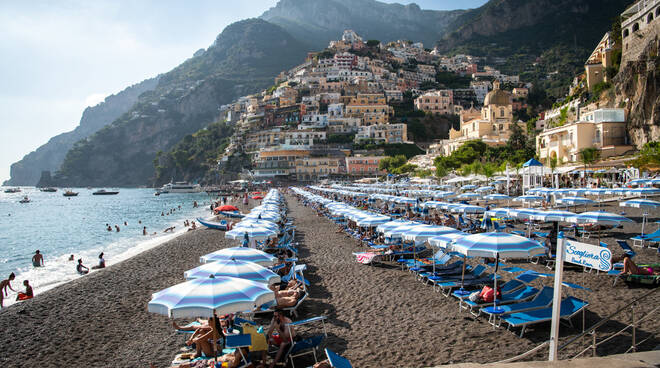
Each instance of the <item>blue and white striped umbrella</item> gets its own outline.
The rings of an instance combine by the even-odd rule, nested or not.
[[[494,208],[485,212],[484,215],[486,217],[495,217],[500,218],[509,217],[509,211],[513,210],[510,208]]]
[[[281,216],[278,213],[270,211],[253,211],[244,217],[250,219],[251,218],[258,219],[261,215],[261,219],[275,222],[280,220]]]
[[[513,199],[513,201],[532,202],[544,201],[544,197],[536,195],[522,195],[524,196],[520,196]]]
[[[214,312],[219,315],[253,310],[256,306],[275,300],[274,293],[269,289],[267,284],[233,277],[212,277],[196,279],[178,284],[153,294],[151,300],[148,304],[148,311],[154,313],[165,315],[171,318],[213,317]]]
[[[451,249],[468,257],[482,257],[523,258],[528,258],[545,253],[545,248],[537,241],[513,234],[501,232],[491,232],[487,233],[474,234],[456,239],[451,245]]]
[[[611,225],[615,226],[619,225],[623,223],[630,223],[634,222],[634,221],[624,216],[618,214],[601,211],[595,211],[591,212],[586,212],[578,214],[566,220],[572,223],[592,223],[604,225]]]
[[[473,205],[460,205],[452,208],[451,209],[452,212],[461,213],[471,214],[484,213],[487,209],[484,207]]]
[[[272,238],[277,236],[277,232],[274,230],[265,227],[247,224],[242,226],[239,222],[232,230],[225,232],[225,237],[229,239],[243,239],[246,233],[247,233],[250,239],[258,240]]]
[[[416,223],[413,224],[407,224],[401,225],[395,228],[390,229],[383,232],[386,237],[391,238],[398,238],[402,237],[402,235],[408,231],[409,231],[414,227],[420,225]]]
[[[564,197],[556,200],[555,202],[559,204],[570,205],[583,205],[595,203],[596,202],[592,200],[587,198],[581,197]]]
[[[471,192],[467,192],[456,196],[456,198],[461,199],[470,199],[481,198],[482,196],[482,194]]]
[[[510,209],[508,213],[509,216],[520,220],[524,220],[532,218],[532,217],[540,212],[539,210],[528,208],[517,208],[515,209]]]
[[[445,202],[435,201],[427,201],[423,203],[420,205],[424,208],[439,208]]]
[[[485,196],[484,199],[489,200],[495,201],[504,200],[510,200],[511,198],[510,196],[502,194],[491,194]]]
[[[495,189],[493,186],[483,186],[476,189],[475,188],[475,192],[478,193],[489,192]]]
[[[473,190],[477,188],[477,185],[467,184],[469,185],[464,185],[459,189],[464,190]]]
[[[635,179],[628,182],[628,184],[633,185],[643,185],[651,183],[651,180],[649,179]]]
[[[467,236],[468,234],[463,232],[457,231],[459,232],[448,233],[433,237],[428,240],[429,244],[436,247],[443,248],[448,248],[453,242],[459,238]]]
[[[645,195],[650,195],[659,194],[660,192],[660,188],[644,187],[642,188],[638,188],[628,189],[627,193],[640,195],[647,196]]]
[[[587,190],[587,188],[570,188],[567,192],[572,195],[575,196],[579,196],[584,195]]]
[[[401,204],[416,204],[418,199],[406,197],[395,197],[395,202]]]
[[[365,217],[358,220],[357,221],[357,225],[363,227],[372,227],[380,225],[388,222],[392,220],[389,216],[379,215],[373,215],[371,216]]]
[[[270,266],[274,265],[277,259],[271,255],[262,251],[250,248],[242,247],[232,247],[219,250],[200,257],[200,263],[206,263],[216,261],[236,259],[244,261],[253,262],[263,266]]]
[[[251,218],[243,218],[239,223],[235,224],[235,227],[244,227],[250,225],[250,226],[261,227],[267,228],[276,231],[278,231],[280,226],[273,222],[266,220],[262,220]]]
[[[555,210],[550,210],[546,211],[540,211],[532,215],[530,219],[534,220],[546,222],[565,222],[570,218],[576,215],[575,213],[569,211]]]
[[[624,202],[620,202],[619,205],[622,207],[626,207],[643,208],[641,207],[655,208],[660,207],[660,203],[659,201],[643,199],[632,199],[634,200],[629,200]]]
[[[403,239],[409,241],[413,241],[418,244],[423,243],[428,239],[437,236],[448,233],[459,232],[459,231],[453,228],[444,226],[428,225],[418,225],[401,234]]]
[[[184,272],[184,277],[188,280],[202,278],[207,278],[211,275],[218,277],[222,276],[233,277],[264,283],[270,285],[280,282],[280,276],[267,268],[253,262],[230,259],[228,260],[223,260],[207,263],[192,269]]]
[[[381,233],[383,233],[389,230],[399,227],[403,225],[419,225],[420,223],[407,220],[399,219],[397,220],[392,220],[377,226],[376,230]]]

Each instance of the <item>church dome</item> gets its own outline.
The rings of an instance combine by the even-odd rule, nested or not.
[[[497,88],[489,92],[486,96],[484,102],[484,106],[493,105],[511,105],[511,96],[509,92],[501,90]]]

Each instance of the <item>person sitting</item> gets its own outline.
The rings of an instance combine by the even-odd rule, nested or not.
[[[98,269],[105,268],[105,261],[103,257],[105,253],[101,252],[98,257],[99,259],[99,263],[97,266],[93,266],[92,269]]]
[[[219,319],[211,317],[206,325],[200,325],[200,327],[195,328],[194,332],[186,342],[190,347],[194,342],[196,351],[195,358],[201,357],[203,354],[208,357],[215,355],[214,341],[220,337],[221,327]]]
[[[89,268],[83,265],[82,263],[82,259],[78,259],[78,263],[76,267],[77,274],[84,275],[88,273],[89,273]]]
[[[33,298],[33,290],[28,280],[24,280],[23,284],[26,288],[26,289],[25,293],[22,292],[18,292],[16,301],[20,301],[27,300]]]
[[[274,345],[279,347],[274,361],[271,363],[270,368],[274,368],[275,365],[280,359],[291,343],[296,337],[295,329],[290,325],[292,321],[284,315],[282,309],[276,309],[273,314],[273,318],[267,332],[267,337],[271,345]]]
[[[641,275],[660,275],[660,271],[656,271],[651,267],[643,267],[637,266],[628,253],[625,253],[623,257],[623,269],[622,274]]]

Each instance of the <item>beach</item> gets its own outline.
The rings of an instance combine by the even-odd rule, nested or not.
[[[482,317],[477,320],[465,311],[459,311],[456,299],[444,297],[393,264],[372,267],[358,264],[351,253],[362,250],[353,239],[336,232],[335,225],[289,195],[287,199],[297,232],[300,263],[307,264],[306,275],[311,284],[309,297],[299,310],[299,319],[320,315],[328,316],[328,337],[322,345],[348,358],[355,367],[418,367],[463,362],[492,362],[525,352],[546,340],[550,333],[549,323],[528,330],[523,339],[505,329],[495,329]],[[175,333],[168,318],[147,312],[147,304],[153,293],[183,281],[183,272],[199,265],[199,256],[237,243],[226,239],[223,232],[199,228],[110,267],[47,291],[30,300],[0,311],[0,324],[3,328],[0,362],[10,367],[58,367],[71,365],[87,367],[148,367],[152,361],[157,367],[167,367],[175,355],[184,345],[184,337]],[[630,288],[621,282],[612,288],[612,276],[566,269],[564,279],[592,289],[590,293],[568,291],[567,293],[590,301],[586,325],[591,325],[650,289]],[[601,346],[599,354],[620,354],[631,342],[627,333]],[[652,317],[637,329],[638,341],[659,329],[660,321]],[[638,262],[656,260],[656,250],[635,248]],[[565,341],[580,331],[581,319],[575,317],[575,329],[562,326],[561,339]],[[630,319],[627,311],[603,328],[611,331]],[[545,266],[512,263],[530,269],[552,273]],[[653,337],[641,347],[649,350],[660,343]],[[311,366],[312,360],[301,358],[295,366]],[[655,295],[644,303],[655,307],[660,299]],[[553,279],[541,279],[533,286],[550,285]],[[532,357],[541,360],[547,359],[547,349]],[[504,282],[512,276],[500,271]]]

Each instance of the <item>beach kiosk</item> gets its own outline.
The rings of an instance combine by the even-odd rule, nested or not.
[[[522,172],[523,184],[522,191],[523,189],[523,196],[529,189],[543,186],[543,177],[545,168],[542,163],[533,158],[525,162],[522,166]]]

